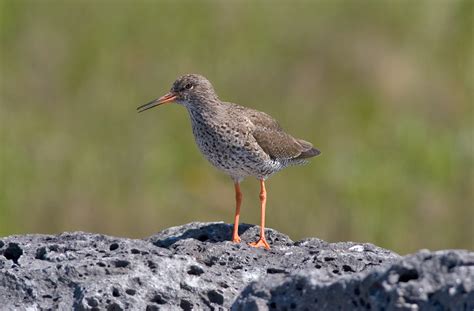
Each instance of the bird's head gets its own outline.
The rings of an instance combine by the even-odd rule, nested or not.
[[[212,85],[204,76],[197,74],[187,74],[178,78],[173,84],[169,92],[166,94],[148,103],[137,108],[138,112],[142,112],[151,108],[167,103],[175,102],[190,108],[197,105],[201,105],[218,100],[217,96]]]

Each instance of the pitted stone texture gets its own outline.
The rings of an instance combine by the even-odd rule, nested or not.
[[[225,302],[224,306],[228,307],[242,289],[243,285],[269,275],[278,274],[285,274],[306,269],[325,270],[333,277],[340,275],[352,274],[384,264],[392,262],[399,257],[394,253],[370,244],[360,244],[349,242],[331,244],[318,239],[309,239],[294,243],[288,236],[271,229],[266,229],[266,236],[272,250],[256,249],[248,246],[247,243],[254,241],[258,238],[259,230],[258,226],[240,225],[239,232],[243,243],[235,244],[230,241],[232,226],[221,223],[195,223],[184,226],[171,228],[149,238],[151,242],[160,247],[165,247],[176,255],[190,256],[199,262],[205,268],[200,277],[207,282],[216,282],[224,287],[221,291]]]
[[[148,239],[157,246],[164,247],[176,254],[190,256],[209,268],[217,267],[209,270],[221,273],[222,268],[233,277],[229,279],[228,285],[236,289],[241,287],[242,280],[251,281],[269,274],[282,274],[307,269],[326,270],[333,276],[355,273],[387,263],[392,262],[400,256],[394,253],[367,243],[362,244],[349,242],[330,243],[317,239],[307,239],[295,243],[287,236],[271,229],[266,229],[266,237],[271,246],[270,250],[250,248],[246,243],[254,241],[258,238],[259,226],[240,225],[239,232],[243,242],[235,245],[230,240],[232,226],[220,223],[203,224],[199,223],[194,223],[184,227],[177,227],[166,230]]]
[[[8,245],[15,244],[23,253],[15,260],[6,258],[6,247],[0,248],[0,310],[42,310],[51,309],[102,310],[106,309],[117,310],[131,308],[136,304],[141,305],[153,304],[156,295],[163,291],[178,290],[182,277],[165,272],[174,269],[181,270],[196,263],[191,258],[172,258],[169,251],[151,246],[146,241],[110,237],[79,232],[62,234],[57,236],[37,235],[14,236],[1,239]],[[166,274],[166,282],[163,282],[163,274]]]
[[[15,236],[0,238],[0,310],[138,310],[217,310],[228,309],[232,306],[242,309],[254,307],[262,309],[287,305],[281,304],[287,294],[283,291],[279,301],[274,294],[275,290],[267,286],[280,284],[282,289],[294,287],[296,292],[313,293],[315,284],[325,284],[331,286],[344,279],[351,280],[359,289],[361,298],[371,288],[362,276],[382,272],[400,262],[401,256],[373,245],[349,242],[328,243],[318,239],[308,239],[295,243],[285,235],[271,229],[266,230],[267,238],[272,247],[270,251],[248,247],[247,243],[258,239],[258,226],[240,225],[242,244],[235,244],[229,241],[233,226],[222,223],[193,223],[170,228],[144,240],[134,240],[80,232],[66,233],[57,236],[39,235]],[[463,260],[450,260],[448,265],[455,275],[469,271],[470,267],[462,268]],[[323,304],[332,301],[321,296],[318,301]],[[470,283],[463,284],[465,290],[471,290]],[[295,306],[289,302],[288,308]],[[253,289],[258,289],[257,295]]]
[[[474,310],[474,252],[459,251],[440,251],[436,252],[422,251],[416,254],[404,257],[392,264],[365,271],[351,276],[346,275],[335,278],[326,271],[322,270],[310,270],[294,272],[288,275],[271,275],[254,282],[244,289],[233,305],[232,310],[315,310],[379,310]]]

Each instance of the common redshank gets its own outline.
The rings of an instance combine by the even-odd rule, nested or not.
[[[234,182],[236,205],[232,241],[237,243],[241,241],[238,231],[242,194],[240,188],[240,183],[245,177],[254,176],[260,181],[260,202],[261,212],[260,237],[258,241],[248,244],[254,247],[270,248],[265,236],[265,219],[266,197],[265,180],[273,174],[291,165],[303,164],[309,158],[319,155],[320,151],[313,147],[311,143],[293,137],[285,132],[275,119],[263,112],[232,103],[220,101],[211,83],[203,75],[193,74],[187,74],[178,78],[173,84],[170,91],[163,96],[137,108],[138,112],[142,112],[151,108],[167,103],[175,102],[186,107],[190,117],[195,140],[200,150],[210,163],[230,176]]]

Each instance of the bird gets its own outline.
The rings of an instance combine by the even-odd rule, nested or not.
[[[233,243],[240,243],[241,239],[238,232],[241,205],[243,196],[239,184],[247,177],[256,177],[260,183],[260,191],[259,195],[261,212],[259,240],[248,244],[253,247],[271,248],[265,237],[265,218],[267,195],[265,184],[266,179],[275,173],[289,166],[303,164],[309,159],[322,153],[309,142],[296,138],[285,132],[278,122],[268,114],[251,108],[220,100],[210,81],[200,74],[185,74],[176,79],[168,93],[136,108],[138,112],[143,112],[154,107],[174,102],[186,108],[190,118],[195,141],[200,151],[211,164],[231,177],[234,183],[235,197],[235,211],[232,238]]]

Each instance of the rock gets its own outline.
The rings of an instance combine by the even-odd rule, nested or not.
[[[252,248],[245,243],[235,244],[230,241],[232,226],[222,223],[193,223],[165,230],[147,239],[137,240],[79,232],[56,235],[29,235],[0,238],[0,310],[21,310],[71,309],[78,310],[222,310],[232,308],[236,310],[297,309],[327,309],[337,306],[349,310],[360,308],[385,306],[386,310],[431,306],[468,308],[472,306],[474,255],[466,251],[424,252],[415,255],[404,257],[371,244],[346,242],[328,243],[315,238],[294,242],[287,236],[271,229],[267,229],[267,238],[272,246],[270,251]],[[247,243],[258,238],[258,226],[240,225],[240,236]]]
[[[474,310],[474,253],[465,251],[442,251],[434,252],[422,251],[416,254],[404,257],[391,264],[367,270],[357,274],[332,276],[326,271],[310,269],[293,272],[287,275],[269,275],[248,285],[241,293],[232,306],[232,310],[314,310],[316,305],[318,310]]]

